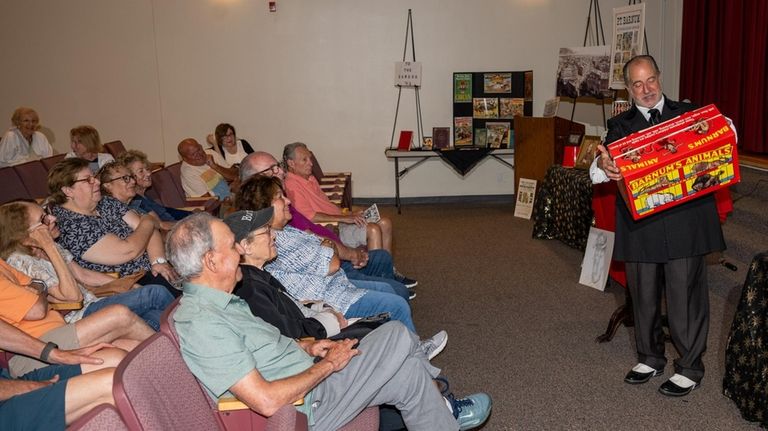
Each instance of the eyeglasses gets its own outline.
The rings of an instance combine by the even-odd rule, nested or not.
[[[42,206],[43,212],[39,220],[39,224],[45,225],[46,226],[50,226],[52,219],[56,219],[52,212],[53,204],[51,203],[47,203]]]
[[[276,163],[263,170],[256,173],[255,175],[262,175],[268,172],[275,174],[279,173],[279,172],[282,167],[280,163]]]
[[[97,180],[97,179],[98,178],[93,175],[89,175],[89,176],[85,178],[79,179],[73,181],[73,186],[75,183],[82,182],[86,182],[90,184],[94,184]]]
[[[105,184],[113,182],[118,180],[122,180],[127,184],[131,182],[132,181],[136,181],[136,178],[132,175],[124,175],[122,176],[113,178],[109,180],[103,182],[103,184]]]

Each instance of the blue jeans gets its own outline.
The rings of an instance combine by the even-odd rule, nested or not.
[[[346,318],[361,317],[366,317],[378,314],[384,312],[389,312],[392,320],[396,320],[401,322],[412,332],[416,333],[415,327],[412,320],[410,307],[407,301],[395,294],[372,290],[368,290],[366,294],[348,308],[344,316]]]
[[[161,316],[164,310],[175,299],[165,287],[160,285],[147,285],[142,287],[130,290],[126,292],[103,298],[95,302],[88,305],[82,317],[85,317],[109,305],[116,304],[124,305],[141,318],[151,327],[157,332],[159,329]]]
[[[386,283],[391,287],[391,290],[387,290],[400,296],[408,301],[410,294],[405,285],[394,279],[394,273],[392,259],[391,255],[385,250],[381,249],[368,251],[369,260],[366,266],[356,270],[350,261],[342,261],[341,267],[346,274],[348,279],[357,287],[371,289],[365,285],[358,284],[358,281],[374,281]]]

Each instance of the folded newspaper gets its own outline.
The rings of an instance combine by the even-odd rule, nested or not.
[[[380,216],[379,211],[375,203],[368,208],[363,212],[363,216],[368,223],[376,223],[380,220]]]

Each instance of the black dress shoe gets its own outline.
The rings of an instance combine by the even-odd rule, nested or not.
[[[693,389],[698,388],[699,384],[695,384],[687,388],[684,388],[676,384],[669,379],[659,387],[659,392],[666,396],[675,397],[680,397],[688,395]]]
[[[644,373],[638,372],[631,370],[625,377],[624,381],[629,384],[642,384],[647,382],[653,377],[658,376],[663,374],[663,370],[654,370],[650,372]]]

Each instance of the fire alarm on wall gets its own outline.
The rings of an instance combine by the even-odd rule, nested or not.
[[[272,12],[276,12],[276,1],[270,1],[268,2],[269,6],[269,11]]]

